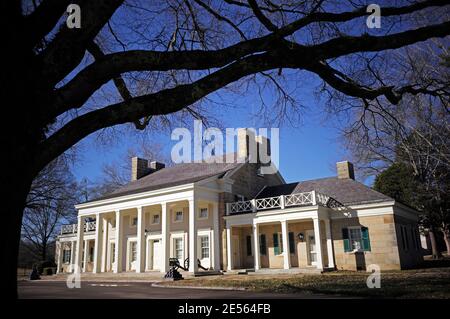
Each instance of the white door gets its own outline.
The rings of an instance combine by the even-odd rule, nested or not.
[[[136,270],[137,256],[137,242],[135,241],[131,241],[129,246],[130,248],[129,254],[130,266],[130,270]]]
[[[211,255],[210,244],[211,246],[210,240],[210,236],[208,235],[203,235],[198,237],[198,257],[200,260],[201,266],[205,268],[210,269],[211,268],[211,264],[210,262],[211,258],[210,253]]]
[[[316,265],[317,261],[316,243],[315,240],[314,232],[313,230],[309,230],[306,232],[307,236],[307,248],[308,252],[309,260],[310,265]]]
[[[153,270],[160,270],[161,268],[161,241],[159,240],[153,240]]]

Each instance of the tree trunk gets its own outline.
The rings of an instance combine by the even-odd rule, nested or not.
[[[446,246],[446,250],[447,256],[450,256],[450,231],[447,226],[446,228],[443,228],[442,231],[444,239]]]
[[[46,261],[47,259],[47,246],[46,242],[43,242],[42,244],[41,259],[42,261]]]
[[[26,176],[22,176],[19,173],[18,176],[14,176],[13,180],[6,178],[1,181],[7,185],[3,190],[6,201],[4,201],[2,209],[7,220],[1,225],[5,225],[3,229],[6,233],[3,237],[1,250],[2,254],[5,258],[2,263],[3,271],[2,270],[3,277],[6,282],[4,285],[7,298],[17,298],[17,274],[18,252],[21,235],[21,228],[22,218],[27,196],[31,185],[31,179]],[[2,177],[5,175],[2,172]]]
[[[435,259],[439,259],[442,257],[441,253],[438,248],[437,245],[436,239],[434,233],[434,231],[430,229],[429,232],[430,240],[432,248],[432,258]]]

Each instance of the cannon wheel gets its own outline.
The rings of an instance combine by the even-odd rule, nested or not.
[[[189,269],[189,258],[186,258],[184,261],[184,267],[186,270]]]

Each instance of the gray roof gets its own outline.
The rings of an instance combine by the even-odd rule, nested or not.
[[[392,198],[376,191],[365,185],[352,179],[340,179],[336,177],[328,177],[330,178],[325,178],[274,186],[268,186],[261,191],[256,198],[263,198],[305,192],[314,191],[330,196],[344,205],[370,203],[393,200]]]
[[[170,167],[164,168],[129,183],[106,195],[96,199],[94,201],[122,196],[170,187],[186,184],[193,183],[215,176],[221,177],[241,164],[235,160],[234,163],[209,163],[205,162],[199,163],[186,163],[180,164]]]

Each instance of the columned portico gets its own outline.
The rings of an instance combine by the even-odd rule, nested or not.
[[[259,270],[260,268],[260,252],[259,233],[259,226],[258,224],[254,224],[253,226],[253,230],[254,248],[254,265],[255,271]]]
[[[114,273],[117,273],[122,271],[122,241],[123,243],[122,236],[122,227],[123,229],[122,221],[122,217],[120,213],[120,210],[116,210],[115,215],[116,224],[115,235],[115,253],[114,251],[115,256],[114,261],[115,259],[114,269]]]
[[[334,256],[333,241],[331,230],[330,219],[325,219],[324,221],[325,225],[325,229],[327,245],[328,266],[330,268],[335,268],[334,260]]]
[[[323,269],[322,247],[320,224],[320,219],[318,218],[313,218],[314,232],[315,241],[316,249],[316,267],[321,270]]]
[[[288,222],[285,220],[284,219],[281,223],[282,234],[283,244],[284,269],[290,269],[290,258],[289,247],[288,228]]]
[[[75,270],[73,266],[75,264],[76,252],[76,241],[72,240],[74,241],[71,241],[71,251],[70,264],[71,264],[70,271],[72,272],[76,271]]]
[[[197,202],[193,199],[189,201],[189,272],[194,273],[198,271],[197,256],[197,227],[196,222]]]
[[[138,273],[143,272],[145,268],[145,233],[145,215],[143,212],[143,208],[138,206],[137,211],[137,249],[136,272]]]
[[[97,273],[101,271],[101,261],[102,257],[101,250],[103,238],[103,231],[102,233],[103,225],[103,215],[99,214],[96,214],[96,223],[94,251],[94,258],[93,273]]]
[[[165,202],[161,203],[161,221],[162,249],[161,272],[165,273],[169,268],[169,264],[168,260],[170,256],[170,215],[167,208],[167,204],[168,203]]]
[[[227,224],[226,231],[226,236],[227,244],[226,248],[227,256],[227,270],[230,271],[232,270],[232,262],[231,243],[231,226],[228,226]]]
[[[78,216],[77,235],[76,255],[75,264],[75,268],[74,272],[78,273],[81,272],[82,268],[82,262],[84,235],[84,217],[82,216]]]

